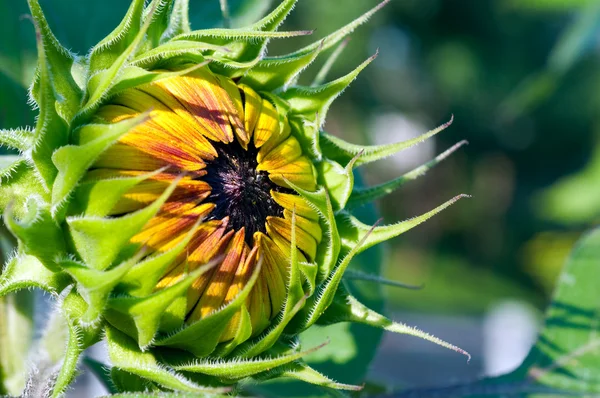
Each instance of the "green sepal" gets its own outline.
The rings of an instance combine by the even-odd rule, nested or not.
[[[401,176],[389,181],[373,187],[368,187],[354,188],[344,209],[348,210],[353,209],[374,201],[391,193],[402,186],[406,183],[414,180],[423,175],[432,168],[448,157],[459,148],[467,143],[467,141],[461,141],[434,158],[430,161],[408,172]]]
[[[205,62],[200,62],[188,68],[170,72],[162,71],[149,71],[143,68],[136,66],[128,66],[124,68],[115,81],[114,85],[110,89],[107,95],[112,96],[120,92],[128,89],[137,87],[164,79],[179,76],[184,76],[206,65],[211,61],[203,61]]]
[[[249,86],[258,91],[273,91],[277,89],[281,89],[285,91],[290,84],[296,79],[298,75],[314,61],[319,54],[320,50],[318,47],[315,51],[300,56],[269,58],[263,58],[243,76],[240,82]]]
[[[276,30],[293,8],[297,0],[284,0],[276,9],[259,21],[245,28],[237,29],[214,29],[192,32],[177,36],[173,39],[178,40],[188,38],[216,44],[226,44],[230,49],[232,53],[232,59],[241,62],[247,62],[251,60],[257,60],[262,57],[269,39],[275,37],[293,37],[290,35],[280,36]],[[254,39],[248,41],[252,36]]]
[[[259,273],[262,266],[262,260],[259,260],[255,268],[249,281],[233,300],[218,310],[195,322],[168,336],[163,338],[159,338],[154,344],[160,346],[179,348],[190,352],[199,357],[207,356],[214,351],[217,346],[220,336],[236,312],[240,310],[258,278]]]
[[[155,48],[140,54],[131,61],[131,65],[140,67],[147,69],[163,66],[173,59],[184,60],[189,57],[189,62],[197,62],[204,59],[203,54],[208,51],[213,52],[219,52],[226,53],[230,51],[223,47],[207,43],[192,41],[181,40],[177,41],[169,41]]]
[[[161,319],[171,305],[178,299],[186,296],[188,289],[194,281],[204,273],[213,268],[218,262],[212,262],[197,269],[186,276],[180,281],[170,287],[160,290],[153,294],[145,297],[114,297],[109,300],[109,305],[112,309],[129,316],[133,321],[135,325],[137,333],[136,334],[138,345],[144,352],[153,341],[159,329]],[[183,300],[183,305],[187,306],[187,301]]]
[[[358,155],[343,168],[339,163],[326,159],[316,165],[321,184],[325,186],[330,196],[334,212],[345,208],[347,202],[353,192],[354,182],[354,177],[353,170],[354,164],[359,155]]]
[[[335,292],[334,299],[325,312],[319,320],[319,324],[325,325],[333,323],[346,322],[360,323],[399,334],[405,334],[421,338],[464,355],[470,360],[471,356],[468,352],[458,347],[418,329],[404,324],[395,322],[380,314],[370,309],[353,297],[342,287]]]
[[[292,53],[288,56],[301,56],[314,51],[321,46],[322,53],[337,44],[349,35],[359,26],[367,22],[370,17],[392,0],[385,0],[356,19],[322,39]]]
[[[316,87],[298,86],[292,87],[281,94],[281,97],[289,102],[293,111],[292,113],[302,115],[312,121],[317,122],[317,118],[322,123],[325,121],[329,108],[333,101],[347,88],[363,69],[375,59],[378,53],[376,53],[361,64],[349,74],[328,83]]]
[[[145,15],[145,18],[151,18],[152,20],[147,30],[145,44],[147,48],[153,48],[160,45],[163,34],[168,28],[174,5],[174,0],[153,0],[146,8],[146,14],[149,14],[154,7],[156,7],[156,11],[151,15]]]
[[[33,132],[26,128],[19,129],[0,129],[0,146],[4,146],[11,149],[15,149],[21,152],[28,150],[33,144]]]
[[[166,270],[173,262],[179,254],[186,250],[188,244],[194,236],[203,219],[199,218],[186,234],[183,240],[171,249],[167,251],[151,256],[136,264],[127,272],[121,280],[117,289],[131,296],[138,297],[142,297],[150,295],[156,287],[159,281],[164,275]]]
[[[49,335],[54,334],[54,330],[49,330],[46,335],[45,340],[49,340],[46,345],[49,346],[53,345],[55,349],[59,347],[65,350],[54,385],[52,387],[52,392],[50,397],[55,398],[62,397],[76,377],[78,372],[77,367],[78,367],[79,359],[85,348],[80,341],[80,329],[75,320],[68,316],[65,312],[61,310],[61,316],[63,317],[64,323],[68,331],[68,335],[66,347],[56,343],[56,337]]]
[[[162,172],[167,168],[162,168],[155,171],[132,177],[122,177],[107,179],[91,180],[87,181],[84,179],[75,189],[73,197],[69,204],[68,215],[81,215],[91,217],[106,217],[114,207],[122,198],[122,196],[136,185],[147,179],[151,178],[157,174]]]
[[[66,246],[62,229],[60,227],[53,218],[46,204],[38,197],[32,196],[27,199],[26,204],[26,214],[19,220],[15,219],[11,205],[6,208],[4,215],[4,223],[14,236],[18,237],[20,250],[24,253],[32,255],[38,258],[44,266],[48,267],[52,271],[57,272],[61,270],[56,267],[57,256],[66,253]]]
[[[175,179],[160,197],[151,204],[142,209],[118,218],[82,217],[74,216],[65,218],[74,247],[85,264],[99,270],[104,270],[115,260],[121,251],[128,245],[131,238],[138,233],[147,222],[157,213],[176,187],[180,179]]]
[[[302,321],[301,328],[305,329],[317,322],[333,301],[336,293],[340,285],[344,273],[353,258],[362,251],[362,249],[375,227],[373,225],[369,231],[362,236],[360,241],[356,242],[344,256],[340,263],[335,267],[331,273],[323,283],[317,287],[317,293],[308,298],[306,305],[298,316]]]
[[[319,71],[316,75],[311,85],[312,86],[316,86],[321,85],[325,81],[328,74],[335,63],[343,51],[346,47],[349,41],[349,37],[345,37],[343,41],[340,42],[334,51],[330,54],[325,62]],[[323,43],[326,39],[322,41]]]
[[[76,321],[79,331],[78,335],[79,341],[82,347],[85,348],[92,346],[102,339],[103,327],[102,321],[91,324],[84,325],[79,321],[88,309],[88,304],[80,294],[73,289],[66,294],[62,293],[62,303],[61,307],[66,317]]]
[[[77,281],[77,291],[85,300],[88,305],[86,312],[80,318],[81,324],[88,325],[97,322],[100,318],[107,303],[108,297],[114,288],[124,275],[140,258],[143,252],[140,252],[140,254],[106,271],[101,271],[72,260],[65,260],[58,262],[60,267]]]
[[[284,39],[288,38],[308,35],[312,34],[312,31],[259,31],[244,29],[233,29],[213,28],[193,31],[176,36],[171,40],[176,41],[184,40],[189,41],[196,41],[215,45],[224,46],[232,55],[236,53],[234,43],[238,48],[241,43],[257,43],[255,42],[271,39]],[[251,58],[247,60],[238,57],[232,59],[238,62],[256,62],[257,58]]]
[[[21,218],[26,217],[28,211],[26,203],[31,194],[44,198],[49,195],[45,192],[42,184],[40,184],[39,175],[34,167],[25,161],[18,160],[3,170],[4,172],[0,181],[0,214],[5,212],[7,207],[10,205],[15,217]]]
[[[161,42],[167,42],[173,37],[190,31],[189,12],[189,0],[168,0],[173,2],[169,17],[169,22],[167,28],[162,35]]]
[[[85,119],[86,115],[98,106],[101,100],[107,96],[125,67],[129,59],[133,57],[145,36],[147,30],[152,21],[153,13],[156,9],[156,2],[150,11],[143,26],[139,27],[144,0],[134,0],[126,16],[119,26],[93,49],[90,56],[90,75],[87,86],[87,100],[76,116],[78,123]]]
[[[363,388],[361,386],[339,383],[327,377],[314,369],[302,361],[298,360],[258,376],[257,379],[262,380],[268,380],[282,377],[289,378],[328,388],[334,390],[359,391]],[[336,392],[330,390],[327,392],[333,394]]]
[[[319,138],[320,134],[318,125],[319,123],[305,119],[304,117],[290,115],[289,119],[289,123],[295,138],[299,140],[304,151],[316,162],[323,160],[323,155],[321,151]]]
[[[201,359],[188,364],[173,366],[177,370],[204,374],[234,381],[261,373],[292,362],[298,360],[311,353],[321,348],[324,344],[308,350],[300,352],[294,352],[283,355],[276,355],[246,359],[240,359],[235,357],[231,359]]]
[[[391,144],[372,146],[367,146],[351,144],[327,133],[321,131],[321,148],[324,155],[328,158],[336,161],[342,165],[345,165],[358,155],[360,155],[356,161],[355,166],[356,167],[383,159],[422,142],[442,131],[452,124],[453,116],[448,122],[415,138],[402,142]]]
[[[87,172],[99,156],[111,146],[122,136],[141,123],[149,119],[147,114],[141,114],[136,117],[112,124],[94,124],[83,126],[78,133],[80,138],[91,136],[93,139],[79,145],[70,145],[64,146],[55,151],[52,157],[52,161],[58,170],[58,174],[54,182],[52,192],[52,211],[57,212],[59,208],[65,203],[68,197],[80,180]]]
[[[286,299],[282,309],[276,320],[272,322],[271,326],[254,339],[240,346],[233,354],[236,357],[247,358],[251,358],[271,348],[279,339],[284,330],[293,318],[305,304],[307,297],[303,291],[301,274],[296,243],[296,216],[294,212],[292,215],[292,230],[291,228],[289,275],[286,282]]]
[[[45,74],[40,72],[40,68],[47,68],[47,78],[51,79],[47,82],[41,81],[34,85],[32,89],[32,94],[41,107],[43,92],[39,92],[40,84],[51,84],[53,96],[55,103],[51,106],[63,120],[64,122],[69,123],[79,108],[82,96],[82,92],[70,73],[74,62],[74,58],[72,54],[60,44],[50,29],[43,13],[37,0],[28,0],[29,7],[36,25],[36,29],[40,34],[38,47],[38,51],[43,51],[43,54],[38,54],[40,61],[38,65],[38,78],[43,79]],[[54,134],[53,130],[49,134]]]
[[[0,158],[0,184],[6,181],[10,181],[11,177],[23,166],[26,166],[27,161],[24,157],[17,155],[2,155]]]
[[[236,334],[232,340],[226,343],[220,344],[211,355],[212,356],[220,358],[227,356],[235,349],[241,344],[246,341],[250,338],[252,334],[252,330],[251,317],[249,312],[246,306],[242,306],[240,310],[240,320],[237,326]]]
[[[36,101],[39,108],[35,129],[34,142],[31,152],[31,159],[42,182],[45,189],[49,191],[52,185],[57,172],[51,158],[54,151],[58,148],[66,144],[68,139],[68,128],[67,124],[58,114],[55,107],[56,100],[52,83],[52,77],[44,49],[41,37],[41,32],[36,24],[38,55],[38,64],[36,72],[36,79],[33,84],[32,91],[34,97],[37,96]]]
[[[169,389],[176,391],[195,393],[224,393],[230,390],[226,388],[203,387],[185,378],[160,362],[152,352],[142,352],[132,338],[110,326],[106,326],[106,338],[109,356],[113,366],[124,371],[141,377]]]
[[[328,276],[337,263],[338,258],[341,247],[336,221],[330,197],[326,189],[322,188],[314,192],[307,191],[295,185],[289,181],[285,182],[317,210],[321,217],[321,226],[323,229],[323,239],[317,250],[317,256],[315,261],[319,266],[319,272],[317,276],[317,281],[320,282]]]
[[[108,35],[90,50],[89,62],[90,76],[100,71],[108,69],[119,60],[126,52],[128,56],[131,51],[131,45],[137,38],[140,31],[142,16],[145,0],[133,0],[125,16],[119,25]]]
[[[35,257],[31,255],[19,254],[8,261],[0,276],[0,297],[12,292],[33,287],[38,288],[50,293],[57,294],[61,291],[71,282],[71,278],[64,272],[55,272],[51,271],[46,267]]]
[[[347,213],[337,213],[336,218],[339,231],[344,246],[349,247],[354,247],[358,241],[365,240],[358,250],[356,254],[358,254],[373,246],[391,239],[417,226],[458,201],[463,198],[469,197],[468,195],[462,194],[455,197],[432,210],[419,216],[394,224],[372,227],[361,222],[355,217]]]
[[[150,395],[150,393],[161,391],[156,385],[148,380],[134,374],[122,370],[113,366],[110,371],[110,375],[111,381],[119,392],[126,392],[129,394],[113,394],[109,397],[122,396],[137,396],[141,398],[146,398],[151,396],[155,396],[154,394]],[[135,392],[140,392],[145,394],[135,394]]]

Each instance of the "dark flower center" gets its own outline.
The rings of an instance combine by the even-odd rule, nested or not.
[[[221,219],[229,215],[229,227],[235,230],[245,227],[245,240],[251,246],[253,234],[258,231],[266,232],[265,221],[268,216],[283,216],[283,208],[275,202],[270,193],[271,190],[290,193],[294,191],[276,185],[269,179],[268,172],[256,170],[258,163],[256,159],[258,150],[253,143],[249,143],[247,151],[236,141],[229,144],[219,143],[212,143],[219,156],[212,161],[207,162],[206,175],[201,178],[211,186],[212,191],[207,201],[217,204],[215,208],[208,219]]]

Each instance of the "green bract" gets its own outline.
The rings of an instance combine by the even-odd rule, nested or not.
[[[121,24],[84,57],[69,53],[52,35],[37,0],[28,0],[36,28],[39,58],[30,97],[40,110],[35,129],[1,130],[0,143],[17,150],[20,156],[4,156],[0,176],[0,205],[5,224],[18,240],[18,253],[7,263],[0,280],[0,295],[35,286],[59,296],[64,329],[69,331],[67,352],[52,393],[59,396],[73,379],[81,352],[104,337],[113,366],[110,377],[122,391],[139,390],[219,393],[247,377],[259,380],[287,377],[329,387],[354,390],[361,387],[336,383],[309,367],[301,358],[320,347],[299,348],[298,335],[315,324],[355,322],[423,338],[466,354],[460,349],[413,328],[392,321],[361,304],[344,285],[344,274],[353,257],[422,223],[463,196],[458,196],[428,213],[400,223],[379,226],[364,224],[348,211],[383,196],[425,172],[460,146],[461,142],[429,163],[388,183],[368,188],[354,188],[354,169],[417,144],[443,130],[450,122],[413,140],[384,146],[355,146],[320,130],[331,104],[373,59],[374,55],[345,76],[320,84],[339,52],[335,50],[313,86],[297,85],[298,75],[320,55],[335,46],[385,4],[387,0],[343,28],[309,46],[283,56],[265,56],[268,41],[312,33],[277,31],[297,0],[285,0],[264,19],[244,28],[190,30],[186,0],[134,0]]]

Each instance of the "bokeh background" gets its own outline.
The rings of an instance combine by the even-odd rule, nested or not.
[[[509,370],[520,362],[534,340],[540,316],[551,295],[553,284],[572,244],[584,230],[600,220],[600,45],[600,2],[593,0],[394,0],[352,35],[329,77],[342,76],[379,49],[379,55],[332,107],[325,130],[359,144],[389,143],[412,138],[449,120],[454,114],[454,124],[433,139],[362,170],[366,184],[379,184],[413,169],[462,140],[470,142],[423,177],[403,187],[376,204],[385,223],[414,217],[463,192],[472,195],[414,230],[392,241],[384,255],[383,275],[390,279],[424,287],[418,291],[385,286],[386,310],[394,319],[416,325],[471,352],[473,359],[468,365],[461,356],[413,338],[386,334],[368,373],[370,382],[400,387],[444,384]],[[27,105],[27,91],[36,58],[34,34],[25,0],[0,0],[0,124],[3,128],[33,125],[35,114]],[[54,31],[64,45],[80,55],[117,25],[129,3],[123,0],[39,0]],[[272,43],[269,54],[277,56],[325,35],[375,6],[378,0],[300,0],[284,29],[315,29],[313,36]],[[276,0],[230,0],[233,27],[253,20],[275,4]],[[190,0],[194,28],[214,26],[220,15],[218,0]],[[301,83],[309,84],[324,60],[309,68]],[[372,282],[358,282],[362,289],[372,289]]]

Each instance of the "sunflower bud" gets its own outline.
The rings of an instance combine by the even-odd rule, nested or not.
[[[31,94],[40,111],[35,129],[1,131],[0,141],[22,153],[9,168],[2,171],[0,204],[6,225],[19,241],[19,251],[0,278],[0,294],[35,285],[53,293],[61,293],[76,355],[103,335],[108,344],[115,381],[123,371],[145,380],[157,388],[192,392],[213,391],[248,377],[261,379],[285,376],[336,388],[357,388],[333,382],[301,361],[309,351],[300,351],[296,336],[313,325],[351,321],[418,336],[464,353],[458,348],[408,326],[395,323],[364,306],[344,288],[343,275],[354,256],[414,227],[456,201],[460,196],[421,216],[393,225],[365,225],[347,210],[381,197],[443,159],[456,147],[415,171],[378,187],[354,188],[354,169],[414,145],[444,129],[449,123],[408,142],[375,147],[351,145],[320,130],[331,103],[376,56],[371,57],[347,75],[327,83],[306,87],[295,84],[300,73],[320,54],[333,47],[386,2],[346,26],[311,45],[284,56],[264,57],[267,41],[311,33],[276,31],[296,1],[285,0],[268,16],[247,28],[192,31],[187,24],[186,1],[153,0],[146,8],[143,0],[134,0],[121,24],[84,57],[73,56],[56,41],[36,0],[28,0],[38,36],[39,63]],[[197,374],[209,388],[184,375]],[[67,380],[74,367],[62,369]]]

